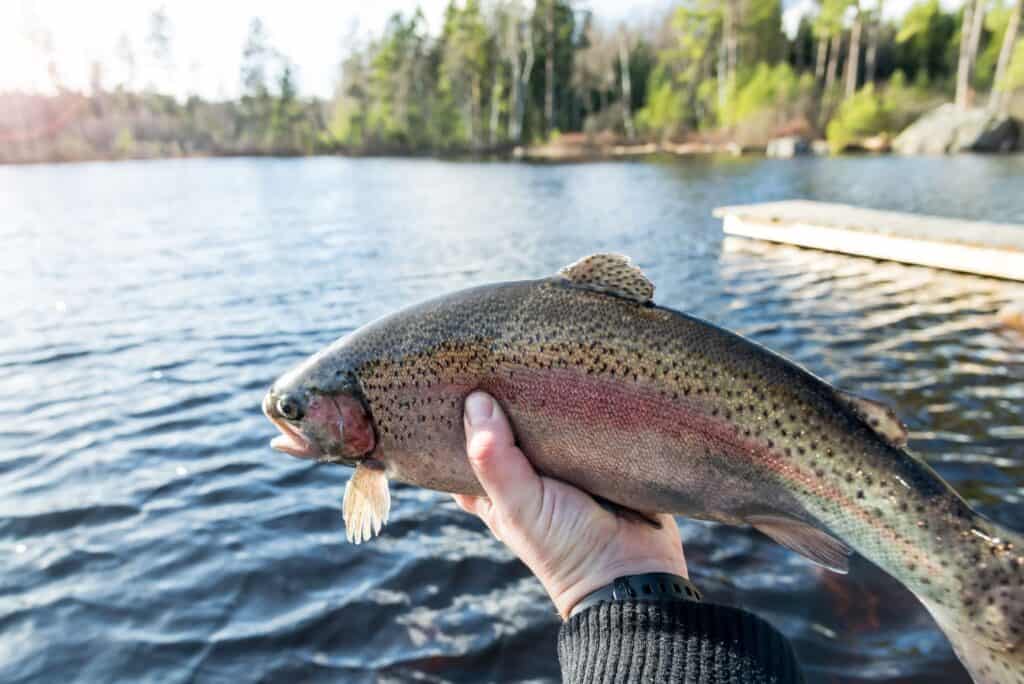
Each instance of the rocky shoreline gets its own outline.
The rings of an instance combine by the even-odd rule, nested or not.
[[[750,154],[778,158],[790,158],[809,155],[826,156],[836,153],[861,154],[937,155],[967,153],[984,153],[1003,154],[1024,151],[1024,123],[1011,116],[997,114],[981,108],[962,110],[951,104],[945,104],[924,115],[897,135],[883,133],[863,137],[845,145],[839,150],[831,150],[827,140],[803,135],[789,135],[773,138],[760,145],[741,145],[735,141],[707,140],[647,142],[631,142],[610,134],[590,135],[581,133],[567,134],[547,143],[513,148],[512,155],[515,159],[543,162],[567,162],[638,158],[657,155],[685,157],[719,155],[741,156]]]

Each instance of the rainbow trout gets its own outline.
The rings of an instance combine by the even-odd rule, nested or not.
[[[930,611],[977,683],[1024,684],[1024,546],[1020,537],[980,516],[920,458],[906,450],[906,430],[887,407],[836,389],[795,364],[738,335],[652,302],[654,287],[624,256],[592,255],[545,279],[495,284],[456,292],[395,313],[347,335],[281,377],[264,398],[263,410],[282,432],[271,445],[292,455],[356,467],[344,494],[343,511],[349,539],[358,543],[380,532],[390,509],[388,479],[446,492],[482,495],[465,453],[462,413],[464,398],[474,389],[486,390],[504,406],[521,446],[539,472],[573,484],[617,506],[646,515],[661,512],[754,527],[786,547],[833,571],[846,572],[850,553],[859,552],[908,587]]]

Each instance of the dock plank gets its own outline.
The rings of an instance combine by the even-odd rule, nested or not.
[[[722,207],[713,210],[714,216],[722,218],[724,231],[728,234],[855,255],[1009,279],[1024,281],[1024,225],[972,221],[870,209],[841,204],[798,200]]]

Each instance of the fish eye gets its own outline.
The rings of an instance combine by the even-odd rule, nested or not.
[[[293,398],[289,396],[284,396],[279,399],[277,405],[278,412],[287,419],[292,420],[299,420],[302,416],[301,408],[298,402]]]

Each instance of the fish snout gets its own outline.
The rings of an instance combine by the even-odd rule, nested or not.
[[[279,395],[272,388],[265,396],[262,403],[262,410],[269,420],[282,432],[270,442],[270,446],[275,449],[300,458],[318,458],[321,452],[317,445],[304,434],[299,426],[306,413],[305,402],[295,395],[286,393]]]

